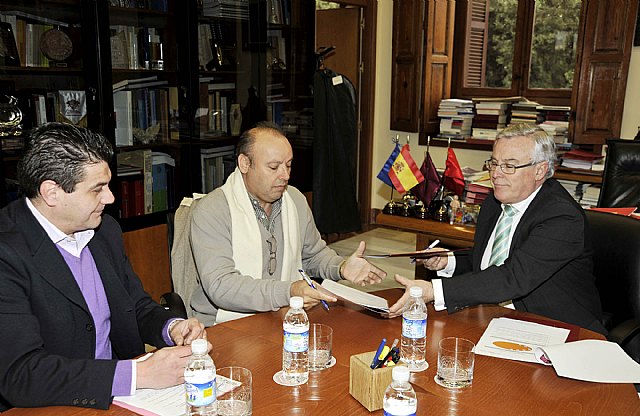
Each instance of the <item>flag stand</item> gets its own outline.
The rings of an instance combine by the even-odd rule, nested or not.
[[[394,191],[394,187],[392,184],[391,188],[391,192],[390,199],[383,209],[383,214],[393,215],[397,215],[402,205],[402,204],[398,203],[393,200]],[[399,142],[399,136],[397,133],[396,137],[391,139],[396,146]]]

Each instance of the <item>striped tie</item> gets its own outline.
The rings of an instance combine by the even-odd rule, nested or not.
[[[512,205],[504,205],[504,211],[502,216],[497,225],[489,265],[494,265],[498,266],[502,265],[508,256],[509,246],[509,236],[511,228],[513,222],[513,218],[518,211]]]

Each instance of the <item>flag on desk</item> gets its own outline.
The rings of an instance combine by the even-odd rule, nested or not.
[[[400,151],[392,165],[388,175],[396,189],[400,192],[406,192],[420,183],[424,181],[424,177],[411,155],[410,152],[409,145],[405,144]]]
[[[443,176],[444,186],[451,191],[460,197],[463,194],[465,185],[463,173],[453,149],[449,147],[446,163],[446,167]]]
[[[399,153],[400,153],[400,148],[396,142],[394,149],[381,170],[376,177],[392,188],[393,184],[389,176],[390,170]]]
[[[415,186],[412,190],[412,192],[417,198],[423,202],[425,206],[429,206],[432,199],[439,186],[441,180],[436,168],[429,153],[427,152],[424,160],[421,166],[420,170],[424,177],[424,181]]]

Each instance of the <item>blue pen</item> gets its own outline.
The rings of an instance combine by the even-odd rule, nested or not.
[[[376,352],[372,362],[370,366],[371,369],[375,369],[377,366],[379,359],[380,358],[378,358],[382,351],[386,343],[386,338],[383,338]]]
[[[303,276],[302,277],[308,285],[312,288],[317,290],[317,289],[313,282],[308,275],[303,269],[298,269],[299,273]],[[326,311],[329,311],[329,306],[325,300],[321,300],[321,302]]]

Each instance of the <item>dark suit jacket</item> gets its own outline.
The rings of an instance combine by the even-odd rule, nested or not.
[[[29,407],[56,405],[107,408],[111,400],[111,391],[117,359],[129,359],[144,353],[144,342],[160,347],[166,345],[162,337],[162,326],[173,316],[157,304],[145,293],[124,252],[120,227],[112,217],[105,215],[89,246],[102,280],[110,308],[111,333],[110,334],[114,360],[95,360],[95,332],[93,320],[79,288],[63,257],[34,217],[23,199],[14,202],[0,211],[0,411],[12,406]]]
[[[555,179],[549,179],[544,183],[519,222],[513,237],[508,258],[503,265],[480,270],[481,260],[491,234],[501,213],[501,204],[490,194],[481,207],[476,230],[473,249],[470,256],[456,256],[456,269],[453,278],[442,280],[445,302],[450,313],[469,306],[513,300],[516,309],[538,314],[606,334],[606,330],[601,323],[602,311],[593,273],[592,253],[586,218],[583,210]]]

